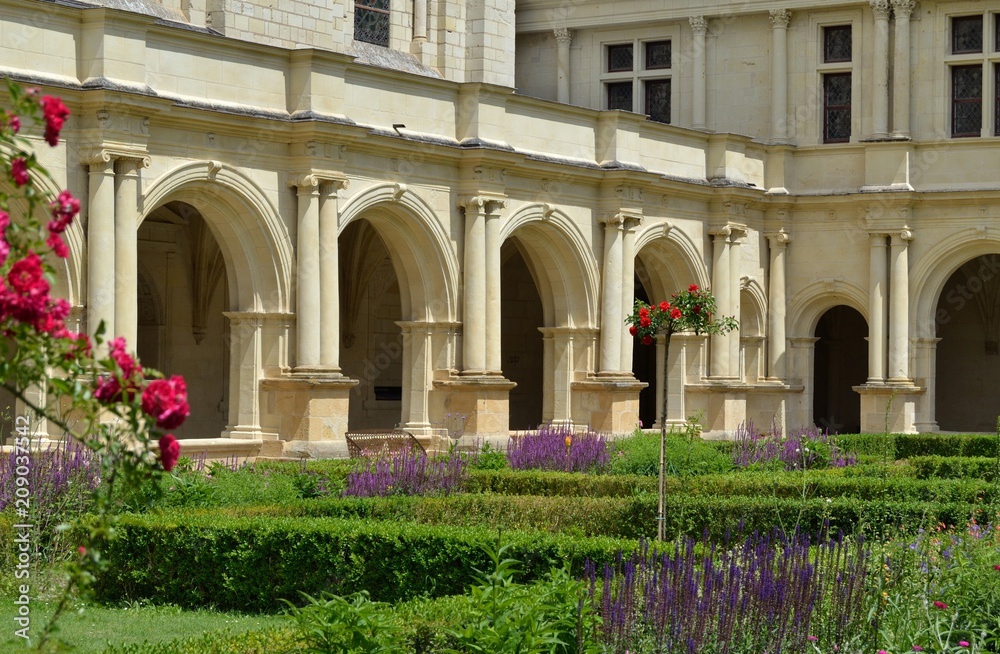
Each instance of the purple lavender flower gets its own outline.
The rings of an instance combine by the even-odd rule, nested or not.
[[[609,457],[605,437],[594,432],[576,433],[566,427],[543,426],[535,433],[509,439],[507,453],[508,464],[514,470],[535,469],[574,472],[583,472],[602,469],[607,464]]]

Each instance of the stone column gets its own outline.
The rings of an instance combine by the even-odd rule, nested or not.
[[[730,276],[730,293],[728,307],[724,312],[720,312],[719,316],[733,316],[739,321],[741,317],[741,305],[742,295],[745,285],[749,283],[749,278],[744,278],[741,274],[741,245],[739,239],[743,234],[734,232],[730,242],[729,254]],[[734,379],[742,380],[744,369],[741,349],[742,337],[742,331],[736,330],[725,336],[729,347],[730,367],[730,374]]]
[[[892,0],[895,22],[894,70],[893,77],[893,130],[892,135],[897,138],[910,138],[910,123],[910,19],[916,3],[912,0]]]
[[[338,222],[339,210],[338,190],[347,185],[346,181],[326,182],[321,187],[318,234],[319,250],[318,255],[320,306],[320,345],[319,366],[331,372],[339,372],[340,322],[339,272]]]
[[[487,346],[487,330],[499,332],[499,294],[493,309],[489,308],[487,289],[488,274],[494,282],[494,288],[499,290],[499,244],[496,245],[496,260],[489,260],[486,243],[487,237],[487,217],[506,205],[506,201],[482,196],[468,196],[459,201],[465,214],[463,324],[463,375],[483,375],[487,370],[488,357]],[[496,265],[493,273],[486,272],[491,261]],[[488,327],[490,317],[497,324]],[[499,229],[495,223],[490,229]],[[493,232],[494,241],[499,237]],[[497,312],[495,318],[491,311]]]
[[[117,333],[115,329],[115,300],[116,290],[115,267],[115,203],[114,165],[109,152],[100,151],[89,159],[89,186],[87,250],[88,254],[87,270],[88,274],[88,331],[92,334],[96,333],[99,323],[104,322],[106,341]]]
[[[556,28],[554,32],[557,43],[557,102],[569,104],[570,100],[570,47],[573,36],[573,32],[566,28]]]
[[[261,332],[264,318],[263,314],[248,312],[224,312],[224,316],[229,319],[230,354],[229,422],[223,434],[228,438],[261,438],[259,391],[259,375],[263,364]]]
[[[413,41],[427,41],[427,0],[414,0],[413,27]]]
[[[403,389],[401,418],[402,426],[412,432],[429,435],[430,424],[429,419],[429,391],[432,384],[429,368],[431,351],[431,335],[434,328],[434,323],[413,321],[401,321],[396,323],[401,328],[402,338],[402,351]]]
[[[908,365],[909,361],[908,282],[908,243],[913,237],[911,231],[904,230],[891,235],[891,278],[889,327],[890,331],[889,350],[889,381],[895,383],[909,383]]]
[[[784,9],[776,9],[769,12],[772,29],[771,82],[772,93],[771,98],[771,105],[772,139],[776,142],[786,142],[788,137],[787,128],[787,90],[788,86],[787,65],[787,30],[791,16],[791,11]]]
[[[501,349],[501,253],[499,209],[506,207],[506,202],[493,201],[486,204],[485,223],[485,295],[486,299],[485,314],[486,372],[490,374],[502,375]]]
[[[731,291],[730,236],[733,230],[728,226],[708,232],[713,236],[713,252],[712,291],[715,296],[717,305],[717,315],[722,316],[731,315]],[[731,364],[728,335],[712,335],[710,343],[711,353],[710,376],[714,378],[731,378]]]
[[[114,254],[112,258],[115,270],[114,317],[115,335],[124,337],[130,351],[137,347],[137,294],[138,290],[137,237],[139,214],[139,184],[138,169],[143,160],[122,157],[115,160]]]
[[[635,272],[635,250],[636,228],[641,222],[641,218],[633,217],[628,217],[623,222],[622,269],[622,290],[621,319],[623,324],[625,316],[631,312],[635,299],[635,288],[634,284]],[[619,369],[627,373],[631,373],[633,364],[633,352],[634,338],[621,336],[621,353]]]
[[[296,330],[297,346],[296,369],[316,369],[320,362],[320,330],[321,296],[319,260],[320,252],[319,182],[314,175],[304,175],[296,180],[298,207],[297,243],[296,254]]]
[[[622,335],[625,329],[622,302],[623,225],[625,218],[624,214],[618,213],[600,218],[605,225],[604,236],[604,261],[602,276],[601,347],[601,358],[600,373],[618,374],[621,370]]]
[[[869,369],[868,384],[883,384],[885,380],[885,348],[887,329],[887,292],[886,236],[881,233],[869,233],[870,243],[869,317]]]
[[[770,253],[768,312],[768,356],[767,377],[773,380],[785,380],[787,375],[786,360],[786,297],[785,274],[785,255],[790,236],[783,231],[767,235]]]
[[[889,95],[888,82],[889,64],[888,57],[890,0],[870,0],[870,5],[874,15],[875,27],[875,35],[873,61],[873,138],[888,138],[888,105]]]
[[[692,99],[692,127],[698,129],[705,129],[707,124],[706,113],[706,50],[705,39],[707,31],[707,20],[702,16],[692,16],[689,20],[693,33],[693,47],[692,60],[693,66]]]

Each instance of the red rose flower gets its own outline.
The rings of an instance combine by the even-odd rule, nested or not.
[[[996,571],[1000,571],[1000,564],[996,564],[998,565],[994,565],[993,568]]]
[[[660,310],[660,311],[665,312],[669,311],[670,307],[670,304],[666,301],[662,301],[659,306]]]
[[[63,190],[56,200],[51,203],[50,207],[53,217],[47,226],[50,232],[55,233],[62,233],[69,225],[80,210],[80,202],[67,190]]]
[[[126,350],[126,343],[124,338],[118,337],[109,342],[110,357],[115,360],[122,372],[123,378],[127,380],[136,377],[141,377],[142,371],[142,367]]]
[[[699,289],[698,285],[696,284],[691,284],[688,290],[693,293],[698,291]]]
[[[935,601],[934,600],[933,605],[935,608],[943,610],[948,608],[946,604],[944,602],[940,601]]]
[[[11,180],[19,187],[26,185],[30,179],[27,167],[27,162],[25,158],[21,157],[17,157],[11,160],[10,169]]]
[[[94,393],[94,397],[100,402],[106,404],[110,404],[119,401],[122,396],[120,383],[116,378],[108,376],[102,376],[99,381]]]
[[[697,314],[701,312],[701,308],[699,305],[695,305],[692,310],[694,312],[693,313]]]
[[[15,114],[8,112],[7,115],[7,125],[11,130],[15,134],[19,132],[21,125],[20,117]]]
[[[176,438],[171,434],[167,434],[160,438],[158,442],[160,453],[160,461],[165,471],[171,471],[176,464],[180,454],[180,445]]]
[[[58,234],[53,232],[49,236],[46,241],[46,243],[52,250],[54,254],[60,258],[67,258],[69,254],[69,250],[68,247]]]
[[[642,344],[648,346],[653,344],[654,340],[652,336],[647,335],[642,338]]]
[[[158,427],[165,429],[174,429],[180,426],[190,414],[190,409],[187,401],[186,386],[183,377],[175,375],[168,380],[162,379],[152,381],[143,392],[142,403],[142,409],[155,420]]]
[[[49,145],[54,147],[58,144],[60,131],[63,127],[65,119],[70,114],[69,110],[58,97],[45,96],[41,98],[40,103],[42,107],[46,126],[44,136],[45,140]]]
[[[647,316],[642,316],[640,319],[640,326],[644,328],[649,327],[651,324],[651,319]]]
[[[640,318],[647,317],[649,316],[649,309],[646,307],[641,307],[639,310],[638,315],[639,313]]]
[[[670,314],[672,319],[677,320],[681,318],[682,314],[681,310],[677,308],[673,308]]]
[[[637,329],[634,325],[629,327],[629,331],[630,335],[635,336],[637,335]]]

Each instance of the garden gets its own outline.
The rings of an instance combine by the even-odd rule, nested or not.
[[[67,615],[57,636],[81,652],[133,653],[216,652],[1000,652],[1000,435],[828,435],[812,430],[787,433],[745,425],[734,441],[704,441],[695,427],[666,436],[665,540],[657,541],[659,435],[640,431],[612,442],[597,434],[547,429],[511,441],[506,452],[487,447],[435,457],[409,451],[351,460],[227,462],[181,459],[168,476],[120,495],[117,534],[102,554],[108,563],[88,599],[72,598],[82,616]],[[47,509],[31,539],[56,586],[60,561],[80,557],[75,531],[58,532],[54,524],[84,513],[99,468],[84,448],[67,447],[37,457],[32,486]],[[16,615],[15,551],[8,547],[3,560],[3,615]],[[10,492],[0,498],[0,528],[16,537]],[[13,460],[0,467],[0,488],[9,489]],[[3,646],[19,645],[11,630],[0,636]]]

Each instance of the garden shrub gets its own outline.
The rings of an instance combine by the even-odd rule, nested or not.
[[[121,646],[109,645],[102,654],[293,654],[299,651],[299,640],[294,630],[290,627],[285,629],[275,628],[237,633],[226,630],[178,639],[162,643],[146,643]]]
[[[835,440],[840,447],[860,454],[888,460],[908,459],[921,456],[933,456],[996,457],[998,450],[998,439],[996,435],[989,434],[856,434],[836,436]]]
[[[280,600],[298,601],[300,591],[315,595],[325,592],[344,595],[367,589],[375,601],[395,601],[421,596],[435,596],[461,593],[473,580],[473,570],[489,564],[482,547],[497,542],[497,531],[480,527],[441,527],[360,520],[270,517],[230,518],[223,515],[178,512],[168,515],[124,516],[118,525],[121,537],[112,543],[105,556],[110,566],[97,582],[98,597],[106,601],[145,598],[186,607],[213,606],[221,610],[274,611],[281,607]],[[504,532],[503,541],[510,545],[511,555],[524,562],[525,580],[535,579],[566,560],[579,572],[587,558],[604,563],[619,549],[635,548],[634,542],[608,538],[580,538],[524,532]]]
[[[681,475],[691,475],[726,472],[733,467],[728,454],[733,444],[716,441],[705,441],[699,438],[688,439],[684,434],[669,433],[665,442],[665,466],[667,474],[674,476]],[[609,467],[609,472],[618,475],[627,475],[658,476],[659,464],[660,434],[656,433],[648,433],[636,430],[632,435],[612,442]]]
[[[630,475],[588,475],[543,471],[517,471],[501,470],[497,471],[471,470],[467,485],[468,492],[479,493],[492,493],[508,495],[561,495],[577,497],[612,496],[630,496],[643,493],[656,493],[656,481],[654,477]]]
[[[978,479],[996,483],[999,471],[997,459],[992,457],[921,456],[909,458],[909,463],[914,468],[916,477],[920,479]]]

